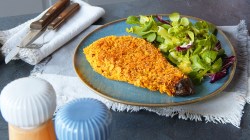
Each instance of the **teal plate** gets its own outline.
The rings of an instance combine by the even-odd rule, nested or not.
[[[92,32],[82,40],[76,49],[73,60],[75,70],[77,74],[84,84],[88,86],[92,90],[96,93],[110,100],[121,103],[125,104],[141,106],[147,106],[158,107],[188,104],[204,100],[209,98],[221,92],[229,84],[232,79],[235,72],[236,67],[236,63],[231,67],[227,76],[220,80],[216,82],[211,84],[208,78],[205,78],[201,85],[195,86],[195,94],[190,96],[184,97],[171,97],[166,94],[162,94],[157,91],[151,91],[147,89],[134,86],[125,82],[110,80],[95,72],[90,65],[86,59],[85,55],[83,53],[83,49],[95,41],[103,37],[113,35],[119,36],[128,35],[132,35],[125,31],[126,28],[132,26],[125,23],[125,19],[122,19],[106,24],[97,29]],[[236,55],[234,49],[229,41],[222,31],[218,30],[217,38],[220,40],[221,44],[225,51],[228,56]],[[187,16],[193,24],[194,23],[201,19],[196,18]]]

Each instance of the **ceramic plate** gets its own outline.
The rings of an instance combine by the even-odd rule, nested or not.
[[[165,94],[155,91],[151,91],[147,89],[133,86],[133,85],[123,82],[110,80],[95,72],[87,61],[83,53],[83,49],[89,45],[96,40],[106,36],[113,35],[119,36],[126,35],[132,35],[125,31],[126,28],[132,26],[125,23],[125,19],[121,19],[116,21],[106,24],[95,30],[83,39],[78,46],[75,51],[73,62],[76,73],[83,82],[86,85],[96,93],[110,100],[121,103],[125,104],[141,106],[167,106],[180,105],[197,102],[202,100],[207,99],[219,93],[229,84],[232,79],[235,72],[236,67],[236,63],[230,68],[230,72],[227,76],[213,84],[209,83],[209,78],[204,80],[201,85],[195,87],[195,94],[190,96],[184,97],[171,97]],[[220,40],[222,46],[225,50],[226,54],[229,56],[233,55],[236,56],[235,52],[231,44],[227,38],[222,31],[218,30],[217,38]],[[189,20],[194,23],[201,19],[196,18],[188,16]]]

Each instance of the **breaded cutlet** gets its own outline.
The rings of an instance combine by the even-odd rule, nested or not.
[[[127,82],[136,86],[146,88],[153,91],[159,90],[162,93],[166,93],[171,96],[183,96],[193,94],[193,89],[192,84],[188,77],[182,72],[177,68],[170,64],[157,48],[152,44],[148,42],[143,39],[130,36],[109,36],[99,39],[91,44],[83,50],[87,60],[95,71],[109,79],[122,81]]]

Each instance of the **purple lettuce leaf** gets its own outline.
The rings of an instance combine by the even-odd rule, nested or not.
[[[229,56],[231,57],[227,57],[223,59],[223,63],[221,71],[217,72],[218,73],[211,74],[209,75],[210,79],[210,83],[213,83],[221,79],[227,75],[228,71],[228,69],[232,66],[236,59],[236,57],[234,56]]]
[[[192,45],[186,45],[185,47],[177,46],[176,48],[177,52],[178,50],[179,52],[188,50]]]
[[[167,24],[171,26],[170,21],[166,20],[163,19],[162,16],[156,15],[157,20],[161,22],[162,23]]]
[[[219,40],[216,44],[214,49],[217,51],[219,51],[221,48],[221,44]]]

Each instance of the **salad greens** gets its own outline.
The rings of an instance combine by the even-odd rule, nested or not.
[[[195,84],[199,84],[205,76],[210,76],[211,78],[210,82],[214,82],[219,79],[225,76],[227,71],[228,67],[224,68],[223,65],[232,65],[235,60],[234,56],[230,59],[231,61],[223,62],[227,57],[225,54],[224,50],[221,46],[220,41],[216,37],[217,30],[214,25],[204,21],[198,21],[195,23],[190,22],[188,18],[184,17],[181,17],[179,13],[173,13],[169,15],[169,20],[165,20],[160,16],[144,16],[142,15],[138,17],[134,16],[129,16],[126,21],[127,24],[133,24],[134,26],[126,29],[127,32],[135,34],[141,37],[154,44],[172,64],[176,66],[183,72],[189,76]]]

